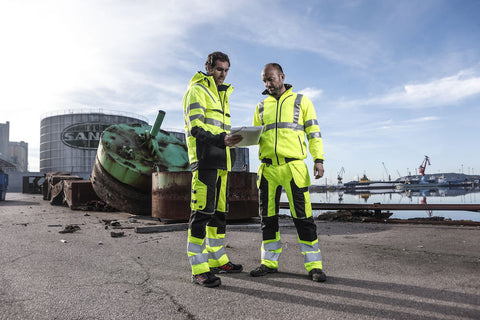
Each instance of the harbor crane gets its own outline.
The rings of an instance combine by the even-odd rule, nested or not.
[[[337,175],[338,185],[342,185],[343,173],[344,175],[345,171],[344,167],[341,167],[341,168]]]
[[[430,161],[428,156],[426,154],[425,157],[419,168],[419,172],[422,176],[422,178],[425,174],[425,169],[428,163],[428,165],[430,165]]]
[[[388,181],[391,181],[391,177],[387,170],[386,166],[385,165],[383,161],[382,164],[388,177]]]
[[[399,171],[397,170],[399,169],[396,170],[399,177],[401,180],[402,177]]]

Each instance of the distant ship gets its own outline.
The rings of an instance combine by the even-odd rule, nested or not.
[[[418,179],[413,181],[407,178],[404,183],[397,183],[395,187],[396,189],[405,190],[420,189],[435,188],[448,187],[450,186],[450,182],[443,175],[435,179],[425,179],[424,175],[419,181]]]
[[[369,180],[366,175],[365,173],[362,178],[360,180],[356,181],[351,181],[344,184],[344,188],[348,191],[368,190],[373,189],[395,189],[397,182],[391,181],[381,181]]]

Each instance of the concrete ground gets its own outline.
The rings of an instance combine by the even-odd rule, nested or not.
[[[243,264],[245,271],[239,274],[221,276],[223,285],[212,290],[190,283],[190,269],[186,254],[186,230],[138,234],[135,230],[163,224],[156,220],[134,216],[124,213],[71,211],[68,207],[52,206],[39,195],[8,193],[6,201],[0,202],[0,319],[261,319],[480,319],[480,228],[463,226],[401,225],[331,222],[318,222],[318,231],[328,282],[316,284],[307,278],[294,229],[288,219],[281,229],[283,246],[279,273],[257,278],[249,277],[248,272],[259,265],[261,236],[259,225],[229,225],[227,231],[227,253],[233,262]],[[77,225],[81,228],[73,233],[59,233],[68,225]],[[107,223],[114,218],[121,224],[115,229]],[[111,237],[112,232],[124,232],[124,237]]]

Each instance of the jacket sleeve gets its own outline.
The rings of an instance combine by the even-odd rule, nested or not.
[[[186,125],[188,128],[188,133],[193,136],[198,140],[206,144],[213,145],[222,148],[226,148],[224,140],[226,135],[226,131],[219,134],[213,134],[205,122],[206,107],[207,105],[206,100],[207,98],[203,89],[198,86],[193,86],[188,90],[183,99],[184,113],[184,117]]]
[[[319,162],[323,163],[324,159],[323,141],[317,119],[315,110],[313,105],[311,101],[308,97],[304,96],[302,100],[302,110],[303,110],[305,133],[306,133],[309,145],[309,149],[313,159],[314,159],[314,162]]]
[[[259,107],[260,103],[258,104],[257,105],[254,113],[253,122],[253,126],[261,126],[262,124],[262,120],[261,122],[259,111]]]

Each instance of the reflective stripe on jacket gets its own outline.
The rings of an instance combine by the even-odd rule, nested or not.
[[[230,149],[225,145],[224,140],[226,134],[230,132],[231,125],[230,114],[228,99],[234,88],[227,84],[223,84],[217,87],[212,76],[208,76],[202,72],[197,72],[190,81],[187,92],[184,96],[183,101],[185,129],[190,165],[193,171],[199,169],[216,169],[231,170]]]
[[[282,164],[295,159],[305,159],[307,155],[305,136],[307,137],[310,152],[315,162],[323,162],[324,158],[323,145],[320,129],[318,124],[314,107],[310,99],[305,96],[293,92],[291,85],[285,84],[286,90],[278,100],[274,97],[270,95],[258,104],[254,116],[253,125],[257,126],[264,125],[265,129],[261,137],[259,145],[259,159],[267,163]],[[267,90],[262,93],[267,95]]]

